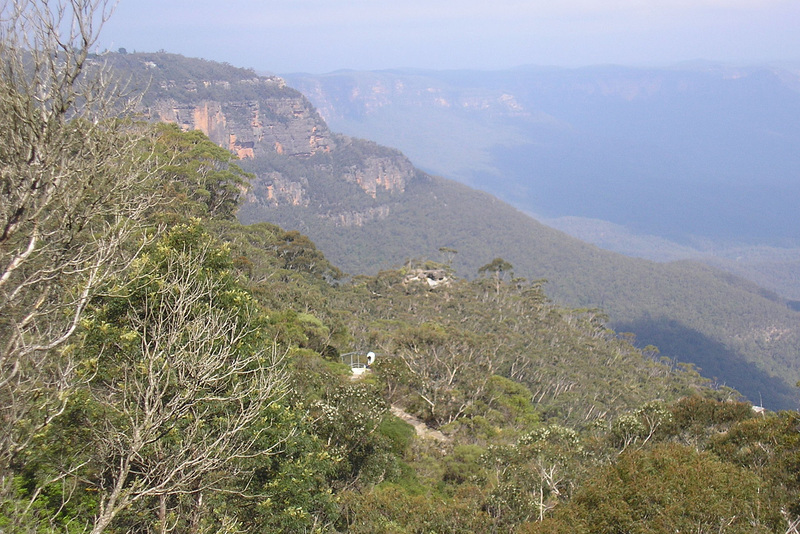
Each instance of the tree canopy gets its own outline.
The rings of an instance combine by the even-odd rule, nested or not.
[[[459,279],[448,266],[423,259],[370,276],[345,277],[305,235],[269,224],[242,225],[232,218],[248,180],[232,156],[199,133],[140,123],[120,114],[100,71],[86,62],[108,4],[89,0],[54,4],[19,2],[3,4],[1,93],[2,179],[0,214],[0,529],[3,533],[200,532],[401,532],[792,532],[800,522],[798,467],[800,421],[796,412],[756,414],[731,388],[713,387],[693,369],[634,346],[629,337],[613,332],[599,310],[566,308],[549,301],[541,282],[507,276],[513,267],[500,257],[480,269],[487,277]],[[368,351],[377,355],[369,370],[356,377],[340,355]]]

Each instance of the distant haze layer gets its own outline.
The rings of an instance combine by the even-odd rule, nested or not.
[[[574,69],[520,69],[492,72],[464,71],[454,72],[384,71],[368,73],[346,72],[317,77],[287,76],[289,82],[308,95],[334,128],[400,148],[422,167],[489,191],[526,211],[550,217],[575,216],[607,220],[642,232],[684,241],[693,239],[795,246],[800,240],[800,225],[794,224],[800,205],[800,77],[797,72],[773,67],[733,68],[705,63],[670,69],[640,69],[613,67]]]
[[[577,66],[596,64],[652,64],[704,58],[725,61],[798,60],[800,4],[794,0],[566,0],[558,2],[499,0],[488,2],[472,0],[409,1],[369,0],[346,0],[270,2],[245,0],[229,3],[212,0],[173,0],[165,3],[154,0],[122,0],[102,37],[101,47],[146,51],[164,50],[272,72],[327,72],[341,68],[370,69],[405,67],[446,69],[459,68],[499,69],[526,64]]]
[[[716,254],[734,270],[790,298],[800,298],[797,250],[800,245],[800,151],[800,69],[785,64],[738,67],[706,62],[694,62],[667,68],[590,67],[577,69],[523,68],[500,71],[348,71],[319,76],[287,75],[289,82],[306,94],[335,129],[400,148],[420,167],[489,192],[577,236],[613,250],[658,260]],[[632,241],[627,234],[646,237]],[[568,224],[556,221],[571,216]],[[673,242],[666,251],[664,239]]]

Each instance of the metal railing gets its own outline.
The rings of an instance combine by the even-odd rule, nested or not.
[[[373,351],[366,352],[360,351],[355,351],[353,352],[345,353],[340,355],[342,363],[349,366],[355,375],[357,369],[362,370],[358,372],[363,372],[363,370],[369,369],[375,359],[376,355]]]

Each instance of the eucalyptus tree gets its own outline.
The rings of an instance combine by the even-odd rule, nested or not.
[[[137,249],[133,235],[139,235],[139,221],[156,200],[145,184],[156,164],[141,151],[147,134],[123,116],[136,105],[92,52],[102,27],[114,9],[110,0],[5,0],[0,5],[0,421],[0,500],[11,494],[10,467],[40,431],[63,412],[75,387],[77,362],[61,349],[74,333],[93,294],[104,281],[124,268]]]
[[[287,378],[280,353],[267,334],[267,320],[257,303],[238,283],[232,273],[230,255],[226,248],[217,244],[197,225],[177,225],[140,257],[108,295],[95,301],[85,319],[82,351],[95,356],[86,362],[93,367],[86,423],[93,446],[87,461],[100,476],[86,475],[87,489],[99,496],[92,532],[98,534],[108,528],[119,514],[134,509],[165,533],[174,522],[184,531],[197,531],[199,518],[206,514],[205,499],[232,479],[241,476],[240,460],[271,456],[295,430],[291,428],[267,441],[261,437],[271,432],[268,422],[286,390]],[[178,517],[168,521],[168,510],[180,503]]]

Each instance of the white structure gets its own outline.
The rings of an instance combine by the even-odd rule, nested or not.
[[[374,362],[377,355],[372,351],[365,353],[357,351],[355,352],[341,354],[341,361],[350,367],[354,376],[359,376],[366,372]]]

